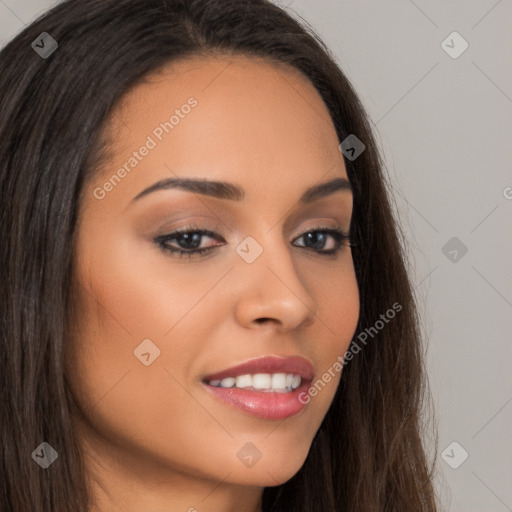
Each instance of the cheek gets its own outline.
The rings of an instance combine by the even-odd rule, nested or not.
[[[349,270],[343,273],[338,280],[332,279],[323,295],[321,295],[326,316],[329,320],[327,324],[330,328],[340,339],[344,340],[353,335],[356,328],[359,317],[360,307],[360,301],[358,285],[354,272]]]
[[[331,404],[340,381],[343,370],[343,358],[355,334],[359,318],[360,308],[360,301],[359,290],[351,258],[337,267],[335,271],[327,271],[329,279],[321,275],[315,281],[315,297],[319,298],[317,324],[318,343],[311,343],[312,351],[311,355],[317,362],[317,370],[315,378],[308,389],[311,394],[309,406],[316,411],[316,417],[322,420]]]
[[[332,269],[326,268],[315,281],[313,292],[318,301],[319,306],[317,322],[319,327],[325,334],[324,340],[326,345],[324,354],[329,354],[332,360],[333,354],[344,353],[355,333],[360,314],[360,301],[359,290],[351,255],[347,254],[337,267]]]
[[[91,318],[96,318],[103,331],[113,335],[118,333],[130,338],[134,343],[145,338],[162,338],[186,315],[190,312],[211,287],[223,274],[223,270],[210,268],[206,273],[204,264],[199,266],[170,256],[133,234],[117,232],[112,228],[108,236],[100,237],[83,248],[83,262],[80,268],[80,280],[90,293],[85,296]]]
[[[81,385],[79,391],[88,402],[95,403],[124,378],[123,386],[127,386],[127,382],[134,382],[143,387],[147,385],[144,374],[139,374],[140,370],[145,368],[134,352],[144,339],[153,340],[157,346],[161,346],[162,334],[173,325],[173,310],[177,301],[169,294],[162,296],[162,284],[148,278],[148,265],[138,255],[128,236],[117,233],[111,226],[108,232],[83,232],[83,239],[78,241],[77,252],[80,256],[75,277],[79,284],[81,318],[79,324],[73,327],[73,370],[80,378]],[[132,389],[129,393],[136,396],[138,390]]]
[[[146,412],[129,423],[133,425],[145,418],[169,424],[171,417],[165,417],[166,411],[177,409],[172,404],[186,403],[186,397],[169,374],[174,375],[180,383],[186,384],[198,354],[204,352],[213,323],[223,316],[214,311],[221,305],[207,293],[225,274],[226,269],[184,262],[173,264],[169,257],[156,248],[146,245],[129,233],[122,233],[111,226],[103,233],[84,233],[83,239],[88,243],[78,243],[77,252],[80,256],[76,277],[80,284],[82,321],[73,328],[75,332],[70,359],[72,365],[70,372],[80,385],[76,385],[76,394],[89,406],[100,400],[111,403],[113,419],[131,416],[130,404],[140,404]],[[154,362],[147,366],[142,362],[144,358]]]
[[[191,278],[176,280],[169,270],[170,264],[165,258],[152,256],[153,251],[135,251],[129,241],[114,242],[111,238],[108,246],[98,240],[88,245],[97,249],[79,252],[83,257],[76,276],[80,283],[82,320],[73,327],[67,368],[71,387],[88,421],[103,437],[131,448],[143,447],[149,454],[172,453],[175,461],[186,466],[188,456],[193,450],[194,444],[211,425],[212,419],[191,397],[187,389],[190,368],[206,337],[197,335],[190,327],[194,319],[194,310],[186,318],[187,312],[205,292],[205,285],[193,287]],[[160,352],[150,365],[146,366],[133,354],[144,339],[151,339]],[[176,439],[183,439],[187,447],[174,448]],[[149,344],[150,360],[154,349]]]

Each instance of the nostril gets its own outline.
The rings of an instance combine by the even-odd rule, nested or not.
[[[263,323],[272,319],[264,317],[262,318],[260,318],[256,319],[256,322],[259,323]]]

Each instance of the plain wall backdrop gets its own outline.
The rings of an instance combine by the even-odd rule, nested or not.
[[[439,431],[438,474],[435,485],[446,512],[512,512],[512,384],[511,380],[512,302],[512,51],[512,0],[461,0],[456,2],[424,0],[274,0],[294,15],[302,17],[324,40],[355,87],[371,119],[384,156],[401,225],[407,237],[411,268],[421,314],[427,367]],[[56,2],[45,0],[0,0],[0,47]]]

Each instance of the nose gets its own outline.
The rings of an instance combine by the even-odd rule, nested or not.
[[[249,264],[242,260],[238,261],[236,270],[237,280],[233,290],[237,294],[236,311],[236,320],[245,327],[252,328],[262,325],[272,324],[282,331],[290,331],[299,327],[305,327],[314,323],[317,313],[318,305],[304,282],[304,275],[298,272],[289,249],[284,241],[277,243],[273,237],[272,248],[270,241],[263,249],[263,253],[253,262]]]

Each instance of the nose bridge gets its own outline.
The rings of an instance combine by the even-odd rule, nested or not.
[[[278,229],[271,229],[266,231],[262,230],[255,234],[247,237],[239,244],[236,250],[241,259],[238,264],[242,285],[238,305],[239,320],[247,324],[263,318],[276,320],[285,327],[292,328],[304,322],[312,323],[316,315],[317,307],[316,301],[309,291],[306,284],[297,269],[291,253],[292,248],[289,241],[283,239]]]

